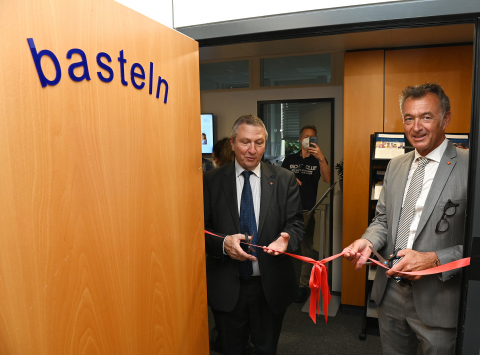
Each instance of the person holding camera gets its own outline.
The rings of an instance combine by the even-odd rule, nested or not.
[[[297,153],[286,156],[281,166],[291,171],[295,174],[299,189],[301,198],[305,228],[305,233],[301,245],[301,255],[312,258],[314,257],[313,248],[313,240],[315,228],[315,218],[313,213],[308,216],[308,212],[315,206],[319,181],[321,177],[324,182],[329,183],[331,173],[326,159],[317,144],[317,128],[313,125],[306,125],[300,131],[300,138],[301,150]],[[305,302],[309,295],[309,282],[312,264],[303,261],[301,272],[297,297],[294,302],[301,303]]]

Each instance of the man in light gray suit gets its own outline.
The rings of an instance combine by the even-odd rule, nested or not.
[[[381,339],[384,354],[416,354],[418,341],[425,354],[454,354],[457,320],[461,288],[460,269],[429,276],[412,276],[399,274],[395,271],[419,271],[461,259],[463,255],[464,225],[467,194],[468,151],[457,148],[445,137],[445,130],[451,120],[449,99],[438,84],[426,84],[404,89],[400,98],[400,104],[406,137],[416,150],[391,160],[386,171],[383,188],[376,209],[376,216],[364,235],[349,246],[351,251],[343,255],[359,270],[371,254],[371,247],[379,251],[385,259],[397,251],[398,258],[390,271],[378,267],[371,296],[377,304]]]

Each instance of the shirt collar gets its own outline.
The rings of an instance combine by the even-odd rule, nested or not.
[[[448,140],[445,138],[443,142],[436,148],[433,151],[426,155],[426,158],[439,163],[446,149],[448,144]],[[415,152],[415,160],[416,162],[417,158],[421,157],[421,156],[416,149]]]
[[[239,165],[235,157],[235,171],[236,177],[238,177],[247,169],[245,169]],[[261,164],[262,163],[259,163],[256,168],[252,170],[253,173],[259,178],[260,178]]]

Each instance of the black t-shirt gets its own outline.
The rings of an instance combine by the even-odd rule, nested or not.
[[[310,210],[315,206],[319,180],[321,176],[320,171],[320,163],[313,155],[303,158],[301,152],[293,154],[287,156],[282,163],[282,167],[294,172],[295,176],[303,183],[299,187],[303,210]]]

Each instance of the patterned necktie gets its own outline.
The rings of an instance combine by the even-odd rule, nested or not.
[[[252,245],[257,243],[257,229],[255,215],[252,192],[249,178],[253,172],[245,170],[241,173],[244,177],[244,184],[241,197],[240,210],[240,229],[241,233],[248,233],[249,236],[253,235]],[[240,275],[247,281],[253,273],[252,263],[249,259],[240,263]],[[241,243],[242,248],[246,251],[248,247]],[[256,256],[256,251],[252,254]]]
[[[414,172],[409,186],[407,192],[401,213],[395,245],[395,250],[402,250],[407,248],[408,241],[412,222],[415,210],[415,207],[422,189],[425,172],[425,167],[428,163],[429,159],[421,156],[418,160],[418,166]],[[394,259],[392,265],[397,263],[402,259]]]

